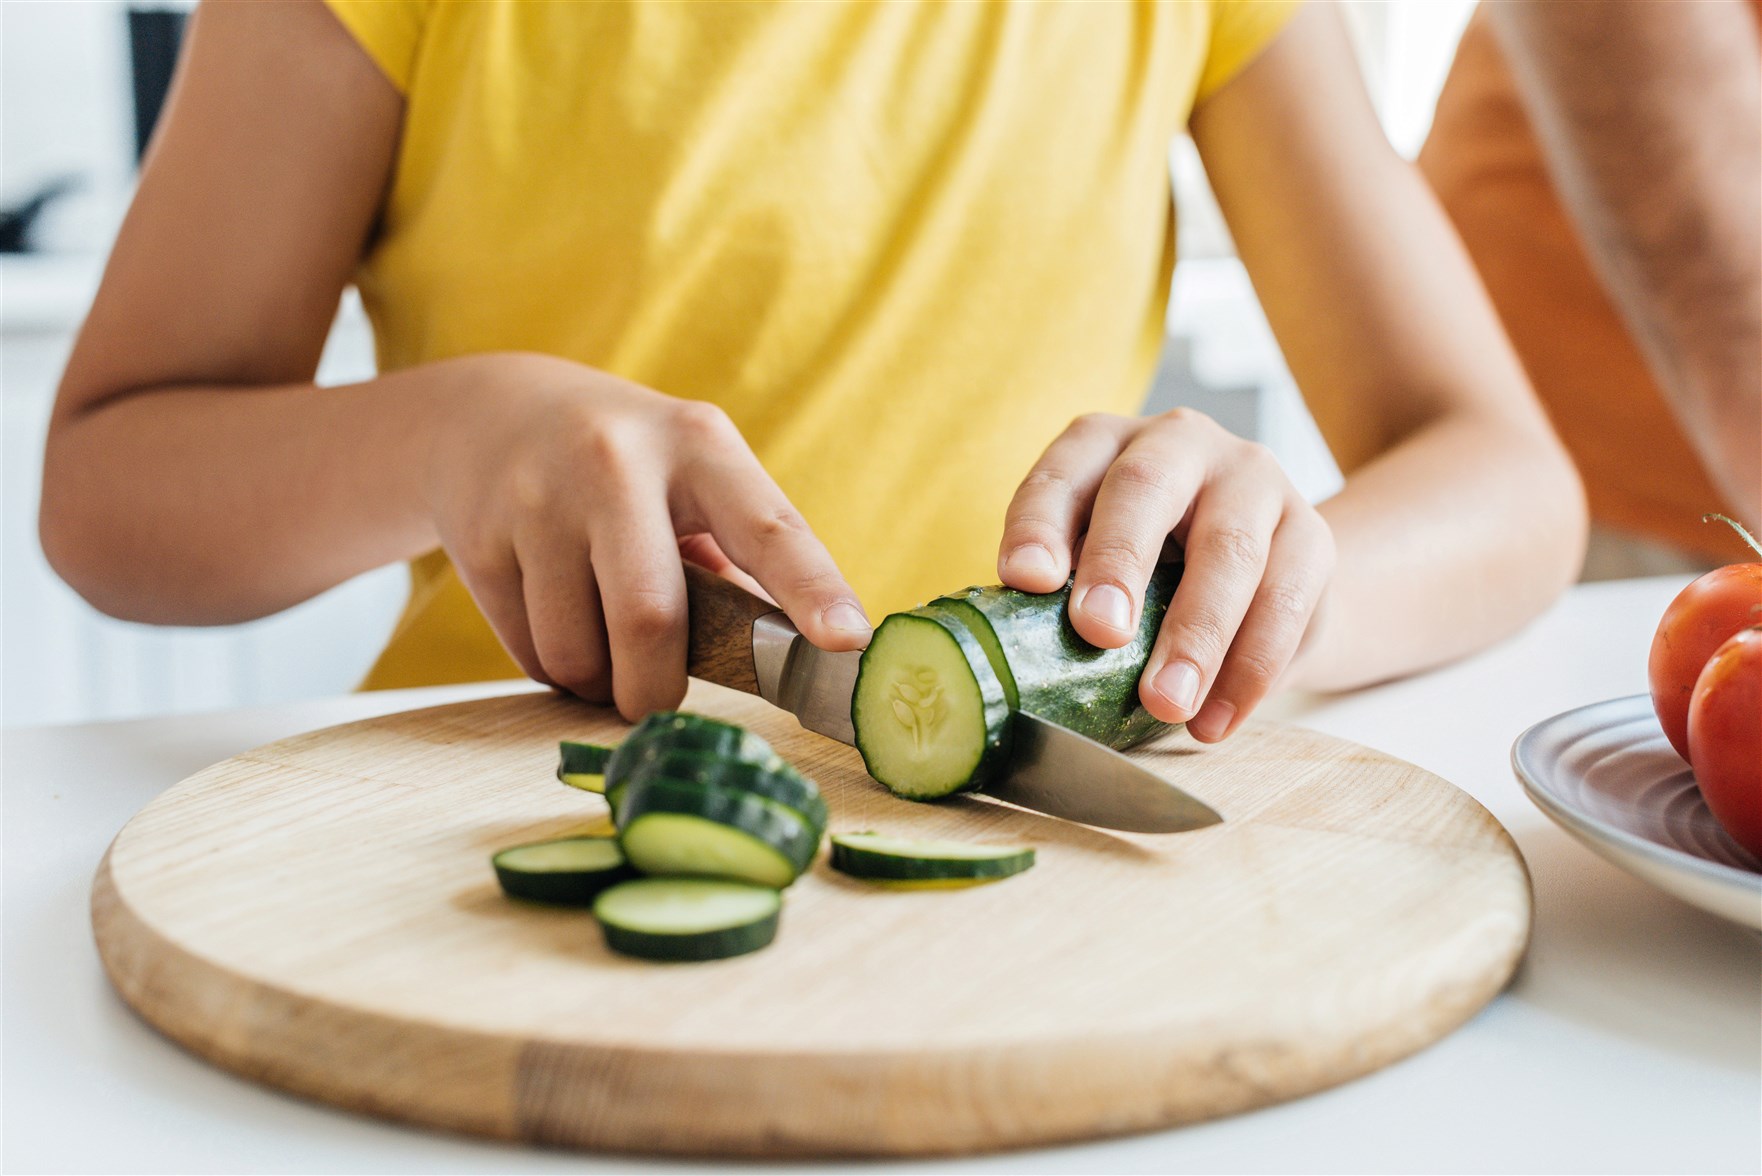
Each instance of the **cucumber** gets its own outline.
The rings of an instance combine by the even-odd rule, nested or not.
[[[597,745],[563,740],[560,744],[560,761],[557,775],[559,780],[575,788],[597,793],[605,792],[604,774],[614,749]]]
[[[869,774],[902,798],[928,800],[982,787],[1007,761],[1009,704],[1002,684],[973,631],[945,610],[929,609],[885,617],[862,656],[852,700],[852,717],[857,746]]]
[[[636,725],[613,753],[605,768],[605,776],[613,783],[629,773],[642,759],[673,751],[696,751],[724,759],[766,764],[777,756],[766,740],[737,725],[689,713],[658,710],[648,715]]]
[[[758,795],[714,785],[660,778],[625,783],[616,811],[620,845],[631,864],[643,874],[701,876],[730,879],[783,889],[808,867],[818,849],[820,830],[789,808]]]
[[[560,905],[588,905],[606,887],[635,877],[616,841],[609,837],[574,837],[516,846],[495,854],[491,860],[502,891],[513,897]]]
[[[830,865],[837,870],[862,879],[909,883],[934,883],[1001,879],[1030,869],[1036,860],[1033,847],[977,845],[946,840],[909,840],[867,832],[833,835]]]
[[[1135,640],[1118,649],[1100,649],[1077,635],[1068,617],[1070,584],[1058,592],[1038,595],[1002,587],[978,587],[932,602],[932,606],[965,604],[983,620],[1008,667],[1016,696],[1012,706],[1121,750],[1169,729],[1140,706],[1137,688],[1162,620],[1182,574],[1180,562],[1159,564],[1150,580]]]
[[[660,961],[701,961],[733,957],[761,949],[773,941],[779,922],[782,898],[776,889],[743,883],[690,878],[648,878],[622,883],[601,893],[592,907],[609,949],[623,954]]]
[[[957,597],[942,597],[912,611],[921,615],[937,615],[949,617],[959,622],[975,637],[1002,686],[1007,704],[1012,712],[1018,709],[1018,687],[1000,643],[984,614],[968,601]]]
[[[719,786],[752,793],[790,808],[822,833],[830,817],[825,801],[816,785],[779,757],[773,756],[765,764],[725,759],[714,755],[692,751],[664,751],[642,759],[616,782],[621,796],[624,787],[639,781],[660,778]]]

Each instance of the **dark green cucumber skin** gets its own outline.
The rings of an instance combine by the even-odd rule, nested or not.
[[[620,803],[626,787],[621,783],[616,784],[608,782],[603,795],[607,803],[612,818],[615,826],[618,820]]]
[[[507,870],[497,865],[495,871],[502,890],[511,897],[552,905],[577,907],[590,905],[601,892],[613,885],[639,877],[636,871],[627,866],[590,873],[527,873]]]
[[[1172,728],[1146,712],[1139,702],[1138,684],[1182,572],[1180,562],[1159,564],[1146,591],[1140,623],[1134,641],[1118,649],[1102,649],[1088,643],[1072,628],[1068,613],[1071,585],[1057,592],[1038,595],[1003,587],[975,587],[941,600],[967,603],[990,625],[1012,673],[1017,691],[1016,708],[1121,750]]]
[[[742,727],[694,714],[670,711],[657,711],[648,715],[635,726],[613,753],[605,768],[608,788],[626,776],[642,759],[672,751],[697,751],[725,759],[765,764],[777,755],[765,740]]]
[[[615,824],[621,833],[646,813],[674,813],[693,816],[740,831],[775,849],[799,875],[808,868],[817,852],[822,831],[789,808],[748,792],[710,785],[657,777],[623,783],[619,797],[613,803]]]
[[[639,877],[638,873],[626,864],[598,871],[560,871],[530,872],[503,867],[499,852],[491,862],[502,890],[511,897],[558,906],[589,906],[602,891],[618,883]],[[519,846],[503,852],[529,847]]]
[[[597,745],[563,740],[560,744],[560,760],[557,774],[559,779],[568,774],[603,775],[607,765],[614,753],[614,749]]]
[[[1033,866],[1036,857],[1032,849],[1006,858],[990,859],[912,859],[869,851],[845,845],[833,840],[829,863],[832,868],[853,877],[893,881],[986,880],[1005,878],[1025,871]]]
[[[984,614],[967,601],[958,597],[942,597],[912,611],[920,615],[934,615],[951,617],[966,627],[978,641],[1003,689],[1007,704],[1013,712],[1018,706],[1018,687],[1001,646]]]
[[[852,698],[852,716],[856,745],[871,776],[903,798],[922,801],[937,800],[942,796],[910,795],[901,792],[886,780],[875,774],[869,750],[865,748],[864,725],[856,701],[863,696],[864,674],[886,672],[872,663],[871,654],[877,647],[881,629],[902,617],[929,620],[950,633],[963,653],[980,690],[986,731],[984,746],[975,769],[965,782],[943,795],[981,789],[1001,772],[1008,763],[1010,749],[1009,706],[1003,687],[977,637],[958,619],[942,610],[919,611],[892,615],[884,619],[859,662],[858,675]]]
[[[711,785],[749,792],[784,805],[795,811],[808,823],[823,832],[830,818],[826,802],[815,784],[778,757],[765,764],[725,759],[708,753],[688,751],[663,751],[641,759],[611,787],[618,789],[621,797],[624,788],[639,781],[660,778]]]
[[[658,962],[701,962],[735,957],[763,949],[774,940],[780,921],[780,910],[757,922],[723,930],[684,935],[648,933],[618,926],[602,920],[600,924],[608,949],[621,954]]]

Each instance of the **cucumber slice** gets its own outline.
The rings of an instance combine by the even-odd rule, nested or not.
[[[613,783],[626,776],[642,759],[673,751],[696,751],[727,760],[764,763],[776,758],[776,754],[764,739],[737,725],[689,713],[657,710],[637,724],[613,753],[605,769],[608,780]]]
[[[1018,709],[1018,687],[1002,648],[987,618],[967,600],[956,597],[946,597],[937,599],[913,611],[920,614],[941,614],[957,620],[975,637],[1003,688],[1007,704],[1012,711]]]
[[[559,905],[588,905],[604,888],[635,876],[617,842],[611,837],[574,837],[516,846],[499,852],[491,858],[500,887],[512,897]]]
[[[815,784],[779,757],[774,756],[764,764],[723,759],[713,755],[694,751],[665,751],[641,760],[618,781],[618,788],[640,781],[660,778],[725,787],[752,793],[788,807],[823,834],[829,818],[826,802]]]
[[[604,774],[614,749],[598,745],[563,740],[560,744],[560,762],[557,774],[559,780],[575,788],[597,793],[605,792]]]
[[[776,937],[782,898],[776,889],[737,882],[687,878],[650,878],[626,882],[602,892],[592,908],[610,949],[623,954],[660,961],[703,961],[742,955],[765,947]]]
[[[1010,711],[1003,687],[976,637],[961,621],[939,610],[890,615],[880,625],[861,659],[851,707],[857,745],[869,774],[902,798],[926,800],[981,787],[1007,759],[1007,722]]]
[[[808,867],[817,851],[821,832],[789,808],[754,794],[712,785],[660,778],[626,783],[616,809],[620,843],[629,862],[644,874],[699,876],[730,879],[783,889]]]
[[[1159,564],[1148,585],[1138,631],[1133,641],[1115,650],[1092,646],[1075,632],[1068,617],[1070,585],[1055,593],[1036,595],[1002,587],[977,587],[932,602],[930,607],[965,604],[984,621],[984,627],[974,626],[982,645],[995,645],[1006,663],[1016,694],[1012,708],[1029,712],[1115,748],[1125,748],[1169,729],[1140,706],[1137,687],[1170,601],[1182,576],[1181,563]]]
[[[1025,846],[990,846],[943,840],[911,840],[870,833],[833,835],[830,865],[835,869],[861,879],[930,884],[1001,879],[1030,869],[1035,861],[1035,849]]]

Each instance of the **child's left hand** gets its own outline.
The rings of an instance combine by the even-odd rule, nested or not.
[[[1021,484],[1008,510],[998,567],[1003,583],[1030,592],[1055,591],[1075,570],[1070,621],[1084,639],[1108,649],[1126,644],[1135,632],[1150,576],[1170,536],[1185,550],[1186,568],[1139,686],[1145,708],[1164,721],[1183,722],[1200,741],[1220,741],[1258,704],[1287,669],[1310,627],[1334,571],[1335,548],[1330,527],[1296,490],[1267,447],[1233,436],[1201,413],[1179,409],[1149,419],[1093,414],[1077,419],[1052,443]]]

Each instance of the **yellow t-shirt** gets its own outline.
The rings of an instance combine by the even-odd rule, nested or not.
[[[547,352],[607,370],[667,394],[719,403],[822,540],[874,616],[993,575],[1001,522],[1010,495],[1045,445],[1077,414],[1136,410],[1159,352],[1174,247],[1166,152],[1197,100],[1226,82],[1282,28],[1298,0],[1117,2],[807,0],[759,3],[329,0],[331,9],[407,99],[403,135],[381,227],[356,275],[386,371],[462,354],[511,349]],[[414,562],[412,599],[367,684],[379,688],[516,674],[441,552]]]

